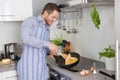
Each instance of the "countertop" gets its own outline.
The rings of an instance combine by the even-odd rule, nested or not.
[[[102,66],[101,64],[96,62],[97,66],[96,64],[97,68],[97,74],[95,75],[91,73],[85,76],[81,76],[80,73],[81,72],[72,72],[62,68],[58,67],[56,63],[55,65],[55,60],[48,57],[47,58],[47,62],[49,66],[58,71],[61,73],[65,73],[63,74],[66,75],[68,77],[69,77],[74,80],[105,80],[105,76],[103,76],[103,75],[99,73],[99,70],[105,71],[106,70],[106,72],[110,73],[111,74],[116,72],[112,71],[108,71],[105,69],[103,64]],[[17,61],[14,61],[10,64],[6,65],[0,65],[0,72],[4,72],[7,71],[16,70],[16,67]],[[90,61],[89,63],[90,59],[88,62],[85,61],[88,59],[83,60],[85,59],[81,59],[81,62],[84,62],[86,64],[81,63],[82,66],[82,64],[87,66],[91,66],[90,63]],[[114,80],[110,78],[110,79],[107,80]],[[85,66],[81,67],[82,68]]]
[[[59,66],[55,63],[55,59],[50,59],[52,58],[47,57],[47,61],[49,66],[55,70],[60,72],[58,73],[61,73],[65,75],[73,80],[114,80],[110,78],[108,79],[105,78],[107,77],[99,73],[100,70],[105,71],[108,73],[112,74],[116,73],[113,71],[109,71],[105,69],[105,67],[104,63],[99,62],[94,60],[90,60],[86,58],[82,57],[81,61],[81,65],[85,65],[79,68],[84,68],[85,69],[85,66],[89,66],[87,67],[86,68],[90,67],[92,63],[93,65],[93,62],[96,62],[97,72],[97,74],[92,74],[94,73],[90,72],[91,73],[85,76],[81,76],[80,73],[81,72],[72,72],[62,68],[58,67]]]
[[[16,70],[16,67],[17,61],[12,61],[12,63],[8,64],[0,65],[0,72],[11,71],[12,70]]]

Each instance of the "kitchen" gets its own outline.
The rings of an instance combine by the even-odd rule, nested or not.
[[[116,14],[114,14],[114,6],[101,6],[96,8],[100,11],[101,22],[100,29],[98,30],[96,29],[91,21],[90,16],[90,10],[91,12],[92,8],[84,8],[83,11],[83,15],[81,19],[80,18],[81,22],[79,27],[77,27],[78,33],[74,34],[68,34],[64,31],[56,28],[57,22],[55,24],[54,23],[52,28],[51,26],[51,34],[51,38],[54,37],[54,32],[55,31],[57,32],[62,32],[64,34],[63,37],[64,38],[70,41],[71,41],[72,45],[74,51],[78,52],[80,55],[81,56],[88,58],[93,59],[100,61],[98,54],[98,52],[102,50],[105,47],[109,45],[115,44],[115,40],[117,39],[120,40],[119,37],[119,26],[118,28],[119,22],[116,21],[119,21],[119,12],[118,5],[119,1],[115,1],[115,6]],[[14,42],[21,43],[20,33],[20,29],[22,21],[3,21],[5,22],[1,22],[0,27],[1,29],[0,34],[1,38],[0,39],[0,51],[3,51],[4,49],[4,44],[7,43]],[[35,15],[35,16],[39,14],[41,7],[36,7],[38,6],[33,5],[33,15]],[[38,1],[32,3],[36,4],[41,3],[43,3],[44,4],[49,1]],[[53,2],[56,0],[52,0]],[[115,17],[115,21],[114,23],[114,19]],[[116,25],[115,26],[115,27],[112,26]],[[104,59],[101,60],[104,61]],[[53,32],[52,30],[54,30]],[[73,37],[74,35],[74,39]],[[109,13],[111,14],[108,14]],[[5,30],[7,31],[4,31]],[[9,35],[11,36],[8,36]]]

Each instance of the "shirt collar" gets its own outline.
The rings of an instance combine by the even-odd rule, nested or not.
[[[48,26],[45,28],[50,29],[50,26],[47,25],[46,24],[44,20],[43,20],[41,15],[40,15],[38,16],[37,17],[37,21],[39,22],[43,22],[45,25],[46,26]]]
[[[43,20],[41,15],[37,16],[37,21],[43,21],[44,23],[44,20]]]

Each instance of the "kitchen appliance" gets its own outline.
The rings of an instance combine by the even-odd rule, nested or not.
[[[9,58],[14,60],[15,58],[16,60],[16,54],[15,54],[17,51],[17,43],[9,43],[4,45],[5,53],[5,58]]]
[[[73,79],[75,78],[69,75],[73,74],[79,74],[80,70],[81,72],[83,68],[84,69],[89,70],[91,67],[91,65],[92,67],[94,62],[96,64],[96,68],[98,69],[105,68],[105,64],[102,62],[101,62],[91,59],[86,58],[81,56],[80,59],[79,63],[75,66],[70,68],[63,68],[59,67],[57,63],[56,63],[54,59],[52,60],[48,57],[47,59],[49,66],[48,65],[49,69],[50,80],[79,80],[77,79]],[[70,72],[66,72],[66,70],[68,71]]]
[[[76,0],[62,0],[64,1],[60,1],[58,2],[60,7],[67,8],[65,7],[69,8],[68,7],[83,8],[92,7],[94,3],[98,6],[113,6],[114,4],[114,0],[78,0],[80,1]]]
[[[72,80],[72,79],[61,73],[60,73],[56,70],[50,67],[49,68],[49,80]]]

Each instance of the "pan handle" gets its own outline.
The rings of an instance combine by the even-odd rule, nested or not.
[[[60,56],[57,55],[54,55],[54,57],[56,61],[57,64],[60,64],[66,61],[65,60],[62,56],[58,55]]]

